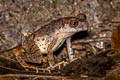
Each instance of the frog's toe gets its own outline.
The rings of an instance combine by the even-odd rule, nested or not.
[[[68,63],[64,61],[61,62],[60,62],[56,64],[53,66],[52,65],[52,70],[54,70],[56,68],[60,70],[62,66],[63,67]]]
[[[29,71],[29,69],[25,69],[25,71]]]
[[[38,67],[37,69],[36,67],[36,73],[40,72],[39,71]]]
[[[36,68],[36,72],[37,74],[40,70],[41,71],[45,73],[46,72],[51,73],[51,70],[48,68]]]

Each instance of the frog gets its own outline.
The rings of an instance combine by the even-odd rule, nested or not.
[[[41,27],[41,28],[34,32],[30,35],[27,38],[23,43],[23,47],[25,51],[21,53],[15,54],[16,56],[17,61],[21,64],[22,67],[27,68],[38,69],[42,70],[46,70],[46,68],[41,68],[34,65],[29,64],[28,62],[36,64],[41,64],[43,61],[43,54],[47,54],[48,63],[50,68],[49,69],[55,66],[56,62],[55,64],[54,52],[58,50],[64,43],[66,40],[68,54],[69,60],[70,61],[72,61],[73,57],[73,51],[71,47],[71,35],[72,37],[75,33],[85,30],[89,29],[88,28],[88,23],[86,15],[82,13],[81,13],[76,16],[72,17],[66,17],[60,18],[56,20],[53,20],[47,24]]]

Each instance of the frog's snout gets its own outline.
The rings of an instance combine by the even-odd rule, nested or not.
[[[83,26],[83,30],[88,30],[89,26],[89,25],[88,21],[85,21]]]
[[[82,30],[88,30],[89,25],[87,21],[83,21],[85,22],[80,22],[80,25],[79,23],[78,28],[80,28]]]

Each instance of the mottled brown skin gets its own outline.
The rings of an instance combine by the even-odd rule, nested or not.
[[[52,67],[55,63],[53,55],[53,52],[57,50],[63,43],[66,39],[70,37],[74,34],[78,32],[83,30],[87,30],[88,24],[86,20],[86,16],[83,14],[79,14],[78,16],[74,17],[67,17],[56,20],[53,21],[46,25],[42,27],[38,30],[29,36],[24,42],[23,46],[25,50],[25,52],[24,53],[16,54],[16,57],[18,61],[23,67],[28,68],[32,68],[36,69],[38,67],[28,64],[27,62],[35,63],[40,64],[41,64],[43,59],[42,55],[45,54],[47,54],[48,58],[49,65]]]

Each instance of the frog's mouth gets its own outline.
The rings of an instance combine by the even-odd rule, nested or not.
[[[74,33],[82,31],[87,31],[89,29],[85,28],[84,29],[82,28],[78,28],[68,31],[68,33]]]

